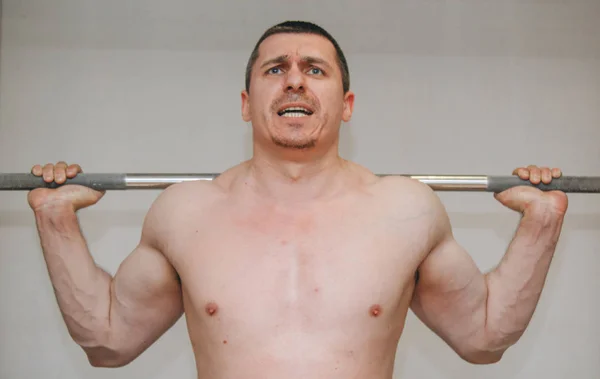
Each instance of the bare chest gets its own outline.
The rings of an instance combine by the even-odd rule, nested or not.
[[[369,209],[349,206],[318,210],[305,210],[296,212],[269,210],[248,212],[224,209],[199,228],[194,229],[193,223],[187,225],[187,237],[177,242],[170,253],[182,280],[189,304],[198,315],[236,318],[243,314],[246,321],[258,324],[262,322],[294,324],[303,329],[332,327],[341,322],[370,317],[393,317],[406,303],[407,292],[412,290],[415,271],[425,252],[427,226],[418,219],[402,220],[388,219],[384,213]]]

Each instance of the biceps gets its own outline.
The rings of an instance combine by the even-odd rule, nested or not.
[[[419,267],[419,278],[418,289],[422,294],[445,296],[452,295],[458,295],[471,286],[482,274],[469,254],[451,237],[447,237],[444,241],[437,245],[428,255],[424,260]]]
[[[487,289],[485,278],[470,256],[452,237],[448,237],[433,250],[423,262],[419,268],[419,280],[417,284],[411,306],[415,315],[440,336],[447,340],[456,337],[463,337],[472,331],[479,318],[485,318],[485,304],[487,297]]]
[[[134,251],[121,265],[114,278],[111,287],[111,311],[110,315],[111,331],[118,345],[125,343],[140,348],[144,348],[154,341],[175,323],[182,313],[181,289],[177,273],[162,253],[151,247],[140,245]]]

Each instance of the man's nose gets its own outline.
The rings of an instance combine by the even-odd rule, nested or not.
[[[294,91],[303,90],[305,85],[305,78],[301,70],[297,66],[293,66],[288,72],[286,76],[286,91]]]

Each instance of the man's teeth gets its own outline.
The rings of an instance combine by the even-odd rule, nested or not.
[[[312,113],[311,111],[305,108],[301,107],[290,107],[283,110],[279,113],[281,116],[288,117],[301,117],[309,115],[313,114]]]
[[[302,112],[287,112],[282,115],[284,117],[303,117],[308,115]]]
[[[309,112],[308,109],[301,107],[292,107],[284,109],[285,112],[298,111],[302,111],[307,113]]]

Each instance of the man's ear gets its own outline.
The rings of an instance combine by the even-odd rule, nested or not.
[[[344,109],[342,114],[342,118],[344,122],[348,122],[351,119],[353,111],[355,96],[353,92],[349,91],[345,94],[344,99]]]
[[[245,90],[244,89],[241,93],[241,107],[242,117],[245,122],[250,122],[251,120],[250,106],[249,101],[250,101],[249,97],[249,93]]]

